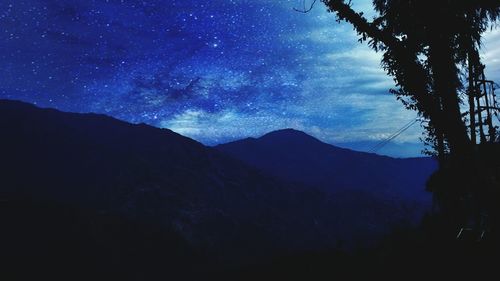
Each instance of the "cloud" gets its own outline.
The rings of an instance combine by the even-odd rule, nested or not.
[[[481,55],[483,62],[487,66],[485,70],[486,74],[488,78],[500,83],[500,30],[499,28],[486,32],[483,39],[483,47],[481,51]]]
[[[380,66],[381,55],[357,41],[357,34],[349,24],[336,22],[334,14],[327,13],[324,5],[318,1],[313,11],[306,14],[294,12],[292,8],[302,6],[302,0],[202,0],[169,1],[165,0],[95,1],[72,0],[68,1],[26,0],[13,3],[14,9],[3,11],[6,32],[1,33],[0,81],[2,85],[1,95],[25,100],[70,111],[90,111],[104,113],[132,122],[143,122],[169,128],[209,144],[250,136],[258,136],[272,130],[290,127],[308,132],[327,142],[348,142],[380,140],[388,136],[415,117],[415,112],[408,112],[387,90],[395,85]],[[482,53],[489,79],[500,81],[500,31],[494,30],[485,35]],[[395,141],[418,142],[421,130],[417,125]],[[356,0],[353,7],[371,17],[373,13],[370,0]]]
[[[365,45],[358,43],[355,33],[349,25],[336,23],[333,15],[324,12],[323,6],[319,6],[316,10],[305,16],[291,13],[287,17],[299,19],[301,23],[296,29],[287,31],[283,44],[304,45],[303,49],[294,49],[289,55],[296,63],[288,61],[283,64],[274,57],[266,58],[268,66],[253,68],[249,71],[232,70],[227,62],[220,62],[224,67],[202,66],[196,73],[205,76],[207,87],[211,87],[221,97],[245,90],[247,98],[243,104],[241,97],[233,101],[225,97],[226,102],[220,111],[214,112],[199,107],[193,110],[192,104],[190,109],[162,122],[161,125],[209,144],[250,136],[258,136],[272,130],[290,127],[307,132],[327,142],[344,142],[366,140],[378,141],[387,137],[417,115],[413,112],[407,112],[402,106],[387,90],[395,85],[380,66],[381,55],[375,52]],[[416,126],[395,141],[400,142],[417,142],[422,130]],[[281,52],[282,44],[274,43],[267,52]],[[259,106],[254,111],[246,111],[248,102]],[[286,2],[282,4],[285,9],[290,9]],[[367,3],[360,8],[368,8]]]

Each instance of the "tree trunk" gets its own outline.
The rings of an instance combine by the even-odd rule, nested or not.
[[[433,84],[433,90],[440,100],[443,114],[441,116],[442,131],[449,145],[451,155],[459,159],[464,160],[468,158],[471,148],[471,144],[464,121],[462,119],[460,108],[460,101],[458,97],[458,88],[460,84],[458,74],[459,73],[454,60],[452,47],[450,45],[451,39],[442,32],[437,32],[431,35],[429,54],[429,60],[432,68]]]

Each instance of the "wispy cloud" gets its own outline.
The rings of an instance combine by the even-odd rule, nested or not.
[[[407,110],[387,91],[395,84],[380,66],[381,55],[357,41],[356,33],[349,24],[336,22],[334,15],[326,12],[326,8],[319,0],[311,12],[306,14],[292,11],[303,4],[303,0],[197,0],[169,1],[165,0],[89,1],[80,0],[64,1],[11,1],[13,7],[2,10],[0,21],[8,32],[0,33],[0,69],[1,97],[17,98],[70,111],[91,111],[105,113],[132,122],[145,122],[174,130],[208,144],[212,144],[249,136],[258,136],[273,130],[290,127],[307,132],[327,142],[354,143],[383,140],[416,116]],[[500,30],[493,30],[485,34],[482,55],[488,78],[500,81]],[[396,142],[418,143],[422,129],[415,126],[397,138]],[[355,0],[352,7],[370,17],[374,14],[371,0]]]

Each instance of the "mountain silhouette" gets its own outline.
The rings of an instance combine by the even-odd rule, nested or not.
[[[139,221],[169,226],[193,246],[220,257],[233,256],[238,253],[242,256],[257,256],[279,248],[302,248],[310,242],[318,246],[330,243],[324,236],[333,231],[315,227],[314,218],[326,217],[328,205],[319,192],[284,184],[247,166],[241,162],[167,129],[159,129],[143,124],[131,124],[102,115],[66,113],[51,109],[41,109],[25,103],[0,100],[0,125],[2,129],[0,169],[2,173],[0,181],[2,199],[8,201],[27,198],[32,201],[54,202],[103,214],[124,217]],[[301,213],[300,209],[310,209],[310,213]],[[308,205],[322,206],[315,210]]]
[[[344,185],[344,192],[332,193],[321,185],[314,186],[287,171],[302,173],[305,179],[312,180],[320,166],[326,174],[328,162],[323,153],[341,153],[343,161],[354,161],[348,157],[402,161],[330,147],[331,152],[324,152],[325,144],[300,132],[287,130],[270,134],[258,140],[249,139],[213,149],[166,129],[160,129],[143,124],[130,124],[104,115],[67,113],[51,109],[42,109],[23,102],[0,100],[0,127],[2,131],[0,142],[0,203],[9,215],[4,228],[9,235],[2,255],[19,256],[17,249],[24,249],[23,260],[32,260],[34,264],[44,260],[51,264],[70,261],[64,257],[73,254],[84,260],[90,255],[97,264],[95,268],[138,269],[130,264],[152,264],[163,251],[169,258],[186,264],[169,263],[173,271],[194,267],[206,267],[246,263],[295,252],[338,247],[340,242],[347,247],[375,241],[404,221],[413,220],[415,209],[390,200],[380,200],[365,188],[353,189]],[[286,169],[258,169],[247,159],[237,160],[227,147],[239,147],[261,154],[261,141],[271,151],[260,155],[265,163],[281,162]],[[366,174],[360,163],[351,174],[360,177],[372,177],[373,173]],[[48,259],[50,248],[61,249],[60,260]],[[27,246],[43,244],[49,239],[52,246],[36,250]],[[273,152],[272,148],[281,142],[286,139],[287,145]],[[129,248],[128,259],[122,257],[124,247]],[[60,237],[67,236],[64,243],[48,237]],[[94,257],[108,257],[116,264],[108,266],[108,259]],[[408,160],[416,166],[423,160]],[[327,182],[328,176],[318,182]],[[163,246],[153,250],[156,244]],[[303,170],[292,170],[302,166]]]
[[[327,193],[339,195],[358,191],[382,200],[390,200],[396,202],[418,204],[424,212],[431,202],[431,195],[425,191],[425,184],[430,175],[438,168],[435,160],[431,158],[414,158],[400,159],[369,153],[354,151],[327,144],[303,132],[291,129],[285,129],[269,133],[259,138],[250,138],[216,146],[217,149],[245,162],[250,165],[284,180],[291,181],[316,187]]]

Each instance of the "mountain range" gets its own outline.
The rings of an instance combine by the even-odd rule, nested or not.
[[[437,169],[437,164],[434,159],[425,157],[419,158],[395,158],[341,148],[323,142],[300,131],[289,129],[285,129],[269,133],[259,138],[249,138],[216,146],[217,149],[282,180],[295,182],[316,187],[328,193],[349,192],[354,190],[371,193],[382,198],[398,200],[413,200],[421,202],[430,202],[430,194],[423,189],[429,175]]]
[[[0,100],[0,126],[2,133],[0,141],[0,203],[9,212],[6,228],[9,240],[4,240],[4,255],[19,256],[18,249],[25,249],[23,260],[30,256],[39,263],[46,256],[48,248],[63,248],[61,259],[70,252],[93,257],[99,267],[127,269],[127,265],[158,263],[148,258],[152,245],[158,244],[169,260],[186,261],[196,260],[199,267],[248,263],[288,253],[339,247],[353,248],[371,244],[396,227],[415,225],[430,206],[430,197],[424,190],[425,180],[437,166],[432,159],[397,159],[343,149],[326,144],[299,131],[289,130],[276,131],[257,139],[247,139],[215,147],[208,147],[171,131],[142,124],[130,124],[104,115],[67,113],[51,109],[42,109],[23,102]],[[62,233],[77,237],[63,247],[56,238],[46,247],[32,249],[26,246],[44,243],[42,237],[59,237]],[[122,241],[131,252],[129,261],[121,255],[124,245],[115,241]],[[171,262],[172,270],[186,268]],[[42,229],[44,234],[37,238],[37,233]]]

